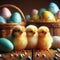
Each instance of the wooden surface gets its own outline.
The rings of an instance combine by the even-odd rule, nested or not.
[[[29,56],[31,56],[31,58],[32,58],[32,54],[31,50],[23,50],[21,51],[16,51],[12,52],[14,51],[7,53],[3,53],[2,56],[4,57],[0,58],[0,60],[27,60],[25,59]],[[24,54],[25,55],[22,59],[18,58],[20,57],[15,55],[18,54]],[[13,56],[10,55],[13,54]],[[31,60],[32,60],[32,59],[31,59]]]
[[[33,58],[34,56],[33,60],[54,60],[55,54],[57,54],[55,53],[59,54],[60,57],[60,53],[57,53],[57,51],[55,50],[43,51],[45,50],[38,51],[40,50],[35,50],[33,54]],[[47,57],[43,57],[44,53],[46,56]],[[39,57],[36,56],[39,54]],[[60,60],[60,58],[57,59]]]
[[[3,56],[4,57],[0,58],[0,60],[26,60],[27,56],[31,56],[32,59],[30,60],[54,60],[55,54],[58,54],[60,56],[60,53],[60,52],[59,52],[56,50],[54,50],[50,49],[49,51],[43,50],[33,50],[33,53],[32,50],[28,50],[16,51],[12,52],[14,51],[8,53],[4,53],[2,54]],[[16,58],[15,54],[21,54],[22,53],[26,55],[21,59],[17,56]],[[43,54],[47,55],[45,56],[47,57],[43,57]],[[60,60],[60,57],[59,57],[58,56],[58,60]],[[12,54],[13,54],[13,56],[9,56]],[[40,54],[39,55],[39,56],[36,55]]]

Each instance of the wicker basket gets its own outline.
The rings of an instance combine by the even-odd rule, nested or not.
[[[10,23],[4,24],[0,23],[0,38],[3,37],[7,38],[7,37],[10,33],[13,27],[17,25],[17,23]],[[4,8],[2,7],[7,7],[11,9],[12,11],[11,12],[15,11],[16,10],[21,14],[22,18],[23,18],[21,23],[19,24],[25,26],[26,24],[25,16],[24,15],[22,11],[21,12],[21,8],[20,10],[17,6],[9,4],[2,4],[4,5],[0,5],[0,9]]]
[[[60,22],[40,22],[39,20],[35,21],[29,20],[28,22],[27,20],[27,25],[28,25],[32,24],[38,26],[36,27],[45,26],[49,27],[51,35],[53,35],[60,36]]]

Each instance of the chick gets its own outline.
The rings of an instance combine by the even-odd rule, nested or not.
[[[26,33],[28,42],[27,49],[31,49],[36,48],[37,44],[38,37],[38,33],[37,30],[38,30],[36,26],[32,25],[28,25],[26,28]]]
[[[27,41],[26,32],[25,31],[25,27],[23,26],[19,26],[21,25],[17,26],[14,27],[11,35],[12,37],[15,48],[15,49],[19,50],[27,48],[26,47],[28,42]]]
[[[40,28],[39,26],[38,33],[38,49],[49,50],[50,46],[51,47],[53,40],[53,39],[49,31],[49,28],[45,26],[41,26]]]

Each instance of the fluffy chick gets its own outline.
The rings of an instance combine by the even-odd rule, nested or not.
[[[38,33],[38,49],[49,50],[50,46],[51,47],[53,40],[51,35],[49,31],[49,28],[45,26],[41,26],[40,28],[39,26]]]
[[[28,42],[27,41],[26,32],[25,31],[25,27],[23,26],[19,26],[21,25],[17,26],[14,27],[11,35],[12,37],[15,48],[15,49],[19,50],[27,48],[26,47]]]
[[[28,25],[26,28],[27,39],[28,41],[27,49],[31,49],[36,48],[37,45],[38,35],[37,29],[38,30],[36,26],[32,25]]]

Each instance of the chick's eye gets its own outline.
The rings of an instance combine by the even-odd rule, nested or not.
[[[16,29],[15,28],[14,32],[20,32],[20,30]]]
[[[34,31],[28,30],[30,31],[25,31],[28,33],[32,33]]]
[[[44,31],[43,31],[40,33],[44,33]]]
[[[31,32],[32,34],[32,31],[28,31]]]

